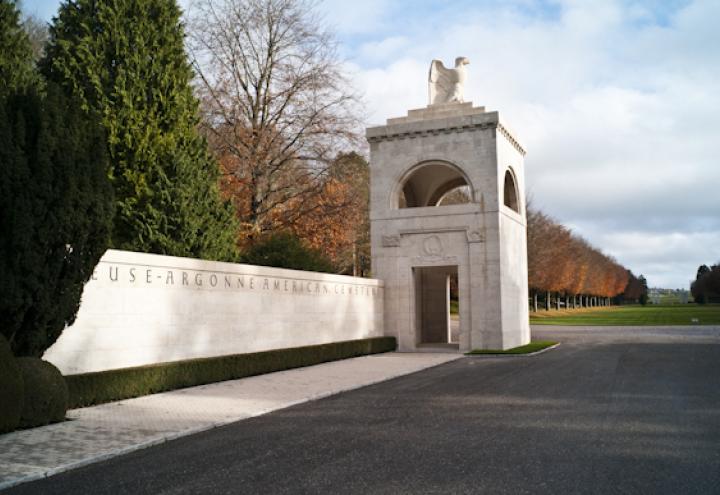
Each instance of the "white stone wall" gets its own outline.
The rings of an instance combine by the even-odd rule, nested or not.
[[[76,322],[64,331],[59,340],[45,352],[44,359],[54,363],[65,375],[201,357],[207,357],[383,336],[383,283],[378,280],[319,273],[182,258],[113,250],[108,250],[98,265],[92,280],[86,285]]]
[[[499,205],[500,237],[500,257],[502,276],[501,301],[503,340],[506,349],[527,344],[530,340],[528,293],[526,208],[524,166],[523,156],[504,133],[498,132],[497,146],[498,166],[498,189],[503,192],[505,172],[510,167],[516,182],[519,213],[505,206],[503,199]]]

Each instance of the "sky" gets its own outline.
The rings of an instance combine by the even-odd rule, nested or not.
[[[418,0],[322,0],[317,7],[329,30],[334,31],[349,79],[364,101],[368,125],[376,125],[427,104],[427,73],[431,59],[442,59],[450,67],[457,56],[470,58],[464,100],[499,112],[529,152],[525,158],[527,193],[534,207],[540,208],[636,273],[645,275],[651,287],[687,288],[700,264],[720,263],[720,169],[716,149],[720,141],[720,32],[715,25],[720,13],[718,0],[557,0],[478,0],[440,1]],[[60,2],[56,0],[24,0],[24,10],[49,21]]]

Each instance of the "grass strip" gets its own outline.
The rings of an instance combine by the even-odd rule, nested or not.
[[[607,326],[668,326],[677,325],[684,326],[707,325],[720,325],[720,305],[716,304],[699,305],[695,304],[687,304],[683,305],[674,305],[620,306],[597,308],[569,309],[545,311],[530,314],[530,323],[534,325]]]
[[[534,353],[555,345],[559,342],[549,341],[534,341],[529,344],[505,350],[483,349],[475,349],[465,354],[468,355],[492,354],[498,355],[517,355]]]
[[[69,408],[82,407],[155,393],[262,374],[366,355],[396,350],[396,341],[394,337],[378,337],[372,338],[251,353],[185,360],[135,367],[71,375],[64,376],[69,389]]]

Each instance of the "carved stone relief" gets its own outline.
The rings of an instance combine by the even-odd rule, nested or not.
[[[466,232],[467,236],[467,241],[470,243],[480,243],[485,242],[485,237],[483,233],[479,230],[469,230]]]
[[[386,235],[382,236],[382,246],[385,247],[399,247],[400,245],[401,239],[400,235]]]
[[[442,242],[439,236],[435,235],[431,235],[422,240],[422,250],[425,255],[434,257],[441,256],[443,252]]]

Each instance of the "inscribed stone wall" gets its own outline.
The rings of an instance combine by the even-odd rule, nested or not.
[[[108,250],[98,265],[92,280],[86,285],[77,320],[43,356],[66,374],[89,372],[194,358],[243,353],[372,337],[383,336],[383,285],[381,281],[337,275],[119,251]]]

